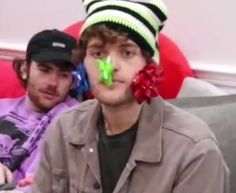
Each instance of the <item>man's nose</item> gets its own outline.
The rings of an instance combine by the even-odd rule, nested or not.
[[[49,79],[48,84],[52,86],[58,86],[59,81],[59,77],[57,73],[52,73],[49,75]]]
[[[109,56],[113,67],[115,71],[116,70],[119,70],[120,68],[120,62],[121,62],[118,57],[114,54],[110,54],[110,56]]]

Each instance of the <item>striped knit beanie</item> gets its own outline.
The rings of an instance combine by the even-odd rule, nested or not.
[[[153,59],[159,64],[159,59],[158,42],[157,44],[158,37],[158,33],[162,28],[167,18],[167,10],[165,4],[160,0],[151,0],[148,2],[137,2],[125,0],[82,0],[84,6],[86,7],[87,17],[84,23],[80,32],[80,36],[88,28],[96,24],[105,24],[115,30],[118,28],[127,33],[129,38],[130,38],[140,46],[140,48],[150,53]]]

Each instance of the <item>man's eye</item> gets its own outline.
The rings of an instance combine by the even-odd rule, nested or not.
[[[67,78],[71,77],[71,74],[69,73],[63,73],[62,76],[63,78]]]
[[[40,71],[45,73],[49,72],[49,69],[45,68],[39,68]]]
[[[89,55],[96,59],[100,59],[104,57],[105,55],[104,51],[100,49],[89,49],[87,53]]]
[[[97,52],[92,52],[92,56],[95,58],[102,58],[104,54],[100,51],[95,51]]]
[[[124,50],[123,52],[122,50],[122,55],[127,58],[128,56],[128,58],[134,56],[135,54],[135,52],[130,50]]]

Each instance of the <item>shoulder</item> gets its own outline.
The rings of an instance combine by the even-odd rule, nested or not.
[[[164,102],[163,122],[162,133],[163,140],[165,148],[169,148],[174,155],[176,151],[183,152],[179,154],[184,156],[181,158],[182,168],[186,168],[189,164],[196,163],[202,163],[207,171],[209,164],[216,169],[222,169],[227,172],[228,169],[225,163],[216,138],[214,133],[208,126],[207,124],[195,116],[191,114],[168,103]]]
[[[213,140],[217,144],[216,139],[214,134],[207,124],[200,119],[190,113],[187,112],[177,107],[166,102],[164,102],[164,105],[163,128],[165,131],[181,137],[182,138],[188,139],[195,143],[197,143],[202,140],[209,139]]]
[[[94,99],[90,100],[88,100],[79,104],[80,105],[76,105],[72,108],[71,108],[65,112],[64,112],[60,118],[63,120],[63,119],[67,119],[69,116],[70,118],[78,115],[79,114],[84,114],[88,113],[92,110],[98,105],[98,101]]]
[[[91,112],[93,112],[98,104],[97,100],[93,99],[94,100],[89,100],[81,103],[71,108],[65,112],[61,114],[61,115],[59,118],[59,122],[65,127],[69,127],[71,128],[75,126],[75,125],[79,125],[83,124],[93,117],[93,113]]]
[[[12,106],[20,101],[23,97],[18,97],[20,98],[8,98],[0,99],[0,105],[3,106]]]
[[[79,103],[76,99],[69,97],[65,100],[65,101],[58,104],[52,109],[50,110],[48,114],[50,114],[52,118],[53,119],[58,118],[58,116],[62,114],[62,113],[74,108],[75,107],[79,105]]]
[[[11,98],[1,99],[0,102],[0,116],[1,116],[8,112],[12,109],[15,108],[16,105],[20,103],[19,102],[23,100],[23,97],[19,97],[21,98]]]
[[[50,130],[55,130],[58,128],[60,128],[61,129],[63,133],[73,133],[76,135],[80,135],[85,125],[90,124],[92,119],[94,118],[94,112],[96,109],[97,104],[98,106],[98,101],[94,99],[93,100],[89,100],[81,103],[78,105],[76,105],[61,113],[60,114],[56,120],[50,125],[52,125]],[[68,128],[70,128],[70,132],[68,132]],[[83,125],[83,127],[80,126]],[[55,131],[50,131],[53,132]]]
[[[79,104],[79,101],[74,98],[70,97],[68,97],[64,103],[65,103],[67,107],[72,107]]]

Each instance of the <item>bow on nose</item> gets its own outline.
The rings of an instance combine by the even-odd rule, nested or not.
[[[111,57],[109,56],[108,58],[104,59],[97,60],[97,66],[99,70],[100,74],[100,81],[107,86],[112,86],[113,80],[113,75],[114,69],[113,65],[111,61]]]

